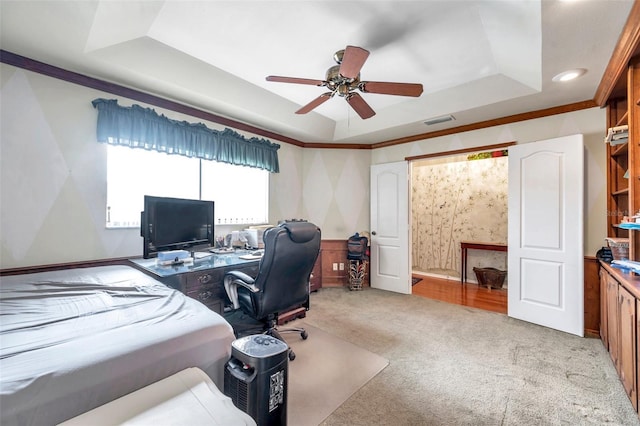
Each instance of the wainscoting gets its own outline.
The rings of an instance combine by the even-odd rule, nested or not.
[[[347,240],[321,240],[322,287],[346,287],[349,285],[348,272],[349,262],[347,258]],[[363,286],[369,287],[369,275],[367,270]],[[335,263],[337,266],[337,270],[332,269]],[[340,265],[342,265],[342,270]]]

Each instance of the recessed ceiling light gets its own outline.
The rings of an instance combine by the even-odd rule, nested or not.
[[[568,70],[558,74],[552,78],[552,81],[557,82],[566,82],[577,78],[585,74],[587,70],[585,69],[579,68],[577,69]]]

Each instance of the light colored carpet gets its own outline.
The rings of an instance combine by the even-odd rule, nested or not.
[[[384,358],[325,332],[304,322],[304,320],[296,320],[291,326],[304,327],[309,335],[308,340],[301,340],[299,333],[285,333],[283,337],[295,352],[297,358],[289,364],[288,401],[288,424],[298,426],[315,426],[319,424],[354,393],[388,365],[388,360]]]
[[[367,288],[356,293],[340,288],[324,288],[311,295],[311,308],[304,322],[388,359],[389,365],[359,389],[320,424],[325,425],[539,425],[640,425],[638,417],[624,391],[608,354],[599,339],[578,337],[510,318],[504,315],[408,295],[403,295]],[[325,398],[341,386],[324,385],[316,398]],[[322,357],[314,363],[314,368],[321,368]],[[289,365],[295,368],[298,358]],[[346,361],[340,358],[329,363]]]

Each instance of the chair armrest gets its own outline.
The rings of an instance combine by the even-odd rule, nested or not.
[[[248,275],[247,274],[240,271],[229,271],[225,273],[225,278],[226,280],[228,276],[232,276],[235,280],[236,279],[240,280],[246,284],[250,284],[251,285],[255,282],[253,278]]]
[[[254,279],[245,273],[238,271],[230,271],[225,274],[223,282],[224,284],[225,290],[232,304],[234,310],[239,309],[239,305],[237,289],[238,285],[242,286],[255,293],[260,291],[254,284]]]

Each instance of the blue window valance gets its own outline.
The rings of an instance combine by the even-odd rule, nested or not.
[[[281,146],[265,139],[253,138],[248,139],[229,128],[219,131],[210,129],[202,123],[189,123],[185,121],[172,120],[150,108],[145,108],[135,104],[130,107],[119,106],[116,99],[111,100],[98,98],[91,102],[98,111],[97,130],[97,138],[99,142],[145,149],[226,163],[263,169],[273,172],[279,172],[277,151]]]

